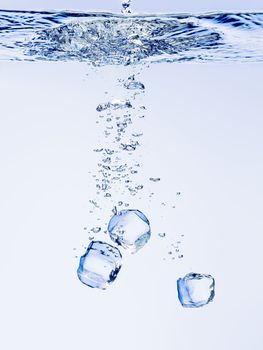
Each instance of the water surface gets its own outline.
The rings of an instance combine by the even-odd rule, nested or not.
[[[103,13],[48,12],[0,11],[0,60],[19,60],[84,61],[94,65],[118,64],[127,65],[141,61],[156,62],[205,61],[220,61],[257,62],[263,60],[263,13],[217,13],[194,15],[189,14],[131,15]]]

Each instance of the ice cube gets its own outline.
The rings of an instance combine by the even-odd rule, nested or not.
[[[177,283],[178,297],[183,307],[190,308],[197,308],[205,305],[212,301],[215,295],[215,282],[214,278],[210,275],[197,273],[189,273],[184,277],[178,279]]]
[[[122,256],[119,249],[106,243],[99,241],[92,241],[88,247],[86,252],[80,259],[79,267],[77,271],[78,277],[82,283],[88,286],[93,288],[106,289],[116,278],[121,267],[122,261]]]
[[[108,231],[112,240],[126,249],[131,253],[136,253],[140,249],[147,243],[150,238],[151,234],[150,225],[149,221],[145,215],[138,210],[130,209],[128,210],[122,210],[114,215],[110,220],[108,227]]]

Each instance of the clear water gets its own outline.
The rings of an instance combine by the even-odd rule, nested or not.
[[[93,16],[55,15],[5,13],[9,18],[1,22],[1,138],[1,239],[1,297],[2,332],[0,341],[3,349],[79,348],[88,343],[90,348],[101,349],[110,348],[132,350],[137,348],[175,350],[203,349],[212,345],[214,349],[258,349],[262,341],[260,304],[246,301],[255,299],[255,289],[244,280],[244,274],[257,283],[257,292],[262,288],[260,264],[262,241],[262,91],[261,27],[250,22],[251,15],[230,15],[250,25],[237,27],[209,19],[205,22],[221,29],[223,45],[209,50],[203,46],[162,57],[153,56],[140,60],[140,64],[114,65],[102,64],[104,59],[118,63],[121,59],[117,49],[109,57],[94,50],[99,62],[87,60],[84,53],[72,50],[71,58],[61,51],[64,62],[56,59],[53,50],[44,60],[28,53],[28,43],[43,34],[41,27],[59,27],[61,22],[82,21]],[[121,272],[104,294],[81,283],[76,274],[80,257],[85,254],[90,241],[108,242],[116,247],[106,230],[116,205],[118,211],[136,207],[147,216],[151,225],[151,239],[137,254],[129,255],[121,246],[117,247],[123,256]],[[216,296],[213,302],[196,310],[182,307],[177,297],[176,280],[190,271],[210,273],[216,280]],[[117,101],[130,101],[132,108],[115,108]],[[144,89],[130,89],[133,78],[144,85]],[[112,103],[111,107],[100,112],[96,111],[97,105]],[[178,61],[178,57],[186,58],[199,51],[198,59]],[[231,34],[237,44],[235,51],[223,43],[232,42]],[[122,145],[136,146],[136,150],[125,151]],[[28,19],[27,28],[20,25],[23,17]],[[229,288],[234,285],[234,302]],[[115,161],[119,163],[119,175],[115,170]],[[113,145],[114,137],[122,138]],[[149,66],[144,62],[159,62]],[[14,25],[10,30],[10,17]],[[49,21],[57,16],[59,21]],[[104,269],[97,272],[104,276]]]
[[[144,130],[140,121],[144,119],[147,108],[144,103],[145,83],[139,79],[145,63],[204,62],[261,62],[263,58],[263,13],[220,13],[197,15],[176,14],[162,15],[130,15],[130,1],[123,1],[123,15],[104,13],[36,12],[28,12],[0,11],[0,60],[33,61],[71,61],[84,62],[96,67],[108,65],[135,66],[134,73],[123,79],[115,77],[123,92],[124,98],[114,97],[101,102],[96,107],[97,118],[96,122],[101,128],[102,139],[94,147],[94,152],[98,154],[97,169],[93,176],[96,195],[89,199],[91,216],[99,220],[107,220],[102,210],[110,203],[114,214],[107,225],[93,226],[89,229],[91,243],[86,252],[80,259],[78,274],[80,280],[88,286],[104,289],[115,280],[121,265],[121,254],[118,249],[100,241],[93,241],[100,234],[108,232],[111,239],[129,252],[134,253],[141,249],[149,240],[151,233],[149,220],[140,210],[122,209],[129,207],[133,197],[150,201],[154,194],[153,190],[145,194],[146,179],[138,180],[138,175],[143,175],[142,170],[144,161],[140,149],[143,142]],[[186,307],[198,307],[206,304],[214,298],[214,279],[211,285],[204,284],[213,277],[207,275],[189,274],[178,281],[178,295],[182,305]],[[182,241],[178,240],[168,248],[168,256],[183,258],[179,246]],[[146,180],[157,184],[162,179],[154,174]],[[161,238],[166,238],[166,232],[156,233]],[[171,203],[163,202],[159,205],[174,207]],[[201,289],[201,281],[203,290],[198,294]]]
[[[115,247],[103,242],[97,241],[93,241],[89,245],[85,254],[81,257],[77,273],[79,278],[82,283],[88,286],[93,288],[106,289],[116,278],[121,268],[122,262],[122,256],[119,250]]]
[[[209,275],[196,273],[188,273],[185,277],[178,279],[177,284],[178,293],[178,297],[183,307],[190,308],[196,308],[201,307],[208,304],[209,302],[213,301],[215,294],[215,281],[213,277]]]

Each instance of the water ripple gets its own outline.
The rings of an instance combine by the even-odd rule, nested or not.
[[[263,60],[263,13],[219,13],[196,15],[181,14],[177,15],[121,15],[105,13],[44,12],[0,11],[0,60],[13,60],[84,61],[96,66],[111,64],[127,65],[143,61],[153,62],[208,61],[244,61],[257,62]]]

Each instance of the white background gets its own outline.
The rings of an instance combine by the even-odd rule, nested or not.
[[[144,70],[140,78],[146,85],[145,104],[148,110],[143,128],[145,146],[143,156],[145,178],[155,174],[163,179],[155,189],[157,201],[150,204],[148,199],[132,203],[146,213],[152,224],[153,238],[135,257],[124,254],[124,263],[117,280],[107,291],[93,290],[81,284],[76,277],[77,260],[73,257],[82,253],[89,239],[82,226],[88,226],[87,203],[94,185],[90,180],[89,171],[96,172],[97,159],[92,149],[98,146],[101,129],[95,127],[97,104],[105,99],[104,90],[117,94],[115,87],[117,77],[131,74],[126,68],[105,68],[92,72],[85,64],[0,62],[0,157],[1,161],[0,186],[0,266],[1,282],[0,323],[1,327],[0,348],[6,350],[87,349],[132,350],[136,349],[169,350],[242,350],[262,348],[262,312],[261,297],[263,290],[261,274],[262,262],[262,143],[262,64],[159,64]],[[204,308],[193,310],[182,309],[177,299],[176,279],[191,271],[210,273],[216,278],[216,300]],[[138,10],[173,12],[234,9],[260,9],[260,2],[214,2],[188,2],[162,1],[162,6],[158,3],[133,1]],[[34,1],[1,1],[1,8],[56,8],[107,9],[116,11],[120,7],[110,2],[98,1],[94,7],[90,1]],[[161,240],[157,234],[164,222],[170,237],[177,239],[179,233],[184,234],[182,253],[185,258],[162,261],[167,255],[169,238]],[[156,203],[162,200],[169,204],[176,204],[176,210],[161,209]],[[110,213],[105,209],[103,220],[107,221]],[[179,199],[176,195],[177,190],[183,192]]]

